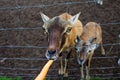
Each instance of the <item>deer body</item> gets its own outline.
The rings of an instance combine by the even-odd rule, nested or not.
[[[81,35],[82,33],[83,27],[82,29],[82,24],[78,19],[74,25],[72,25],[72,28],[68,36],[67,34],[65,37],[66,39],[64,44],[61,45],[63,45],[61,49],[61,51],[66,50],[66,49],[72,47],[70,46],[75,46],[75,41],[76,37]],[[67,14],[68,13],[63,13],[65,14],[60,15],[60,17],[68,21],[71,17],[72,19],[72,16]]]
[[[83,29],[81,21],[78,20],[78,18],[80,14],[80,13],[77,14],[73,16],[69,15],[71,14],[65,13],[64,13],[58,16],[54,17],[51,19],[47,16],[45,14],[41,13],[41,16],[44,23],[43,27],[48,36],[48,49],[46,51],[46,55],[47,59],[51,60],[50,59],[56,60],[59,56],[60,58],[60,64],[59,73],[60,75],[64,75],[66,78],[68,75],[67,68],[68,60],[70,56],[71,52],[71,48],[70,48],[71,46],[75,47],[75,39],[82,34],[82,31]],[[67,50],[68,52],[67,58],[65,60],[65,65],[63,69],[63,67],[62,52],[64,51]]]
[[[86,62],[86,80],[90,80],[89,72],[90,70],[90,63],[95,50],[99,45],[101,46],[102,54],[105,54],[104,49],[102,45],[102,30],[99,24],[98,24],[94,22],[88,22],[84,27],[83,32],[81,36],[76,39],[78,39],[76,44],[77,52],[77,60],[80,65],[81,65],[80,70],[81,68],[81,76],[84,80],[84,74],[83,69]]]

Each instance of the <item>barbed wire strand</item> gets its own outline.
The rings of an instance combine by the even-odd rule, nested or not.
[[[16,2],[17,5],[13,7],[1,7],[0,10],[5,10],[16,9],[20,9],[33,8],[38,8],[49,7],[62,5],[66,5],[79,4],[91,3],[95,3],[95,1],[91,1],[77,2],[68,2],[58,3],[43,5],[45,4],[33,5],[35,6],[30,5],[26,6],[22,6],[18,5],[18,1],[16,1],[17,3]]]
[[[24,60],[33,61],[46,60],[47,62],[47,59],[45,58],[10,58],[4,57],[0,57],[0,61],[3,61],[1,62],[8,60]],[[115,59],[119,57],[117,56],[109,56],[105,57],[107,56],[100,57],[96,56],[98,57],[94,57],[91,59]],[[73,58],[70,58],[70,60],[73,60]],[[19,54],[20,54],[20,53],[19,52]]]
[[[27,30],[38,30],[43,29],[41,27],[37,27],[27,28],[23,27],[20,27],[16,28],[0,28],[0,31],[4,31],[15,30],[22,30],[20,31]],[[103,27],[107,25],[120,25],[120,21],[115,21],[117,22],[111,22],[105,23],[101,23],[102,26],[100,27]]]
[[[0,48],[37,48],[35,49],[39,48],[37,49],[43,48],[41,49],[46,48],[48,47],[46,46],[21,46],[11,45],[8,45],[4,46],[0,46]],[[120,45],[120,43],[109,43],[107,44],[103,44],[103,46],[108,46],[113,45],[111,46],[116,46]],[[73,48],[72,46],[71,48]],[[85,46],[84,45],[84,47],[85,47]]]
[[[42,69],[42,67],[38,68],[16,68],[4,67],[0,67],[0,69],[7,70],[18,70],[31,71],[31,70],[34,71],[38,71]],[[111,69],[119,69],[119,67],[113,67],[115,66],[111,67],[98,67],[90,68],[90,70],[98,70]],[[74,68],[72,68],[67,69],[70,71],[75,71],[80,69],[77,68],[72,69]],[[55,71],[53,70],[57,71],[59,69],[55,68],[57,69],[50,69],[50,71]]]
[[[35,77],[37,75],[33,74],[18,74],[8,73],[7,77],[8,75],[21,76],[24,77],[22,76],[27,77],[25,76],[30,77]],[[106,77],[100,77],[105,79],[107,78],[110,79],[109,75],[110,76],[112,76],[116,74],[110,73],[108,74],[103,74],[105,75],[101,74],[91,74],[91,76],[108,76]],[[58,75],[48,75],[45,77],[50,78],[59,78]],[[73,78],[74,77],[80,77],[80,75],[70,75],[68,76]],[[116,77],[112,77],[115,78],[120,78],[120,76]],[[4,73],[0,73],[0,75],[4,75]],[[117,74],[115,75],[120,75],[120,73],[115,73]]]

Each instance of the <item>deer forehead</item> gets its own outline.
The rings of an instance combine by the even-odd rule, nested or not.
[[[55,29],[60,28],[66,29],[67,27],[71,27],[71,26],[70,22],[63,19],[57,16],[58,17],[55,17],[51,19],[44,23],[43,28],[57,28]]]

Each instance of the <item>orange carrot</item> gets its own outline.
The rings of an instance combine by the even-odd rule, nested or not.
[[[52,65],[53,61],[54,60],[49,60],[43,68],[39,75],[33,80],[44,80],[44,78],[45,78],[50,66]]]

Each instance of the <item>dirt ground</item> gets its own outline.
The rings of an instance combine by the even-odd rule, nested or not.
[[[101,24],[103,31],[103,43],[107,54],[106,56],[102,56],[100,53],[100,49],[98,48],[95,52],[95,53],[94,57],[101,57],[103,58],[93,58],[91,65],[91,73],[90,71],[91,76],[95,77],[108,78],[114,80],[120,79],[120,66],[117,65],[118,56],[120,56],[120,46],[118,45],[109,45],[114,43],[118,43],[120,40],[117,35],[120,35],[120,0],[103,0],[103,5],[98,5],[90,1],[95,1],[93,0],[59,0],[7,0],[0,0],[0,76],[6,76],[13,77],[20,76],[25,80],[30,80],[34,79],[39,72],[45,64],[47,61],[44,53],[45,53],[46,48],[47,44],[46,36],[41,28],[43,23],[40,16],[39,12],[43,12],[51,18],[65,12],[69,12],[70,14],[74,15],[81,11],[81,14],[79,18],[82,22],[84,26],[88,21],[94,21]],[[80,73],[79,66],[77,63],[76,59],[75,59],[72,54],[71,57],[69,65],[69,71],[70,79],[73,80],[78,80]],[[51,80],[57,80],[58,78],[58,60],[54,62],[54,63],[51,67],[48,73],[47,78]],[[73,3],[73,4],[67,3],[69,4],[64,3],[69,2]],[[33,47],[24,47],[26,46],[35,46]],[[42,5],[44,6],[42,7],[38,7]],[[82,2],[80,3],[75,3],[76,2]],[[18,46],[18,47],[14,47],[14,46]],[[88,3],[85,2],[87,1]],[[21,8],[18,7],[20,6]],[[105,44],[110,44],[108,45]],[[9,46],[7,47],[4,46]]]

